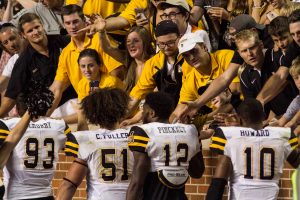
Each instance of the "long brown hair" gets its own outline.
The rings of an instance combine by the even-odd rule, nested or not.
[[[231,18],[233,18],[241,14],[249,14],[249,4],[248,0],[238,0],[236,3],[236,5],[234,9],[232,10],[230,14],[231,14]]]
[[[136,26],[132,28],[131,29],[127,35],[127,37],[130,33],[135,32],[140,36],[142,41],[143,41],[143,45],[142,60],[146,61],[147,60],[154,54],[154,50],[151,43],[151,38],[150,34],[146,28],[140,26]],[[135,61],[129,54],[128,49],[126,52],[126,56],[125,65],[127,68],[127,72],[126,76],[124,80],[125,86],[125,90],[128,92],[130,92],[133,87],[134,87],[136,78],[136,74],[135,72],[137,65]]]

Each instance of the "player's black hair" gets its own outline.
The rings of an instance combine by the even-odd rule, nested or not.
[[[100,66],[101,63],[100,58],[98,52],[94,49],[87,48],[80,52],[79,56],[77,61],[79,65],[80,58],[81,60],[84,57],[90,57],[94,59],[99,66]]]
[[[78,15],[84,22],[85,20],[85,16],[84,16],[82,7],[79,6],[75,4],[71,4],[69,5],[63,6],[61,12],[61,16],[63,23],[64,21],[64,16],[69,15],[76,13],[78,13]]]
[[[257,100],[253,98],[247,98],[239,105],[236,111],[237,111],[237,113],[242,120],[248,123],[254,124],[259,123],[260,123],[265,119],[265,115],[263,107],[261,103]]]
[[[51,108],[54,98],[54,94],[43,84],[38,81],[32,81],[31,84],[32,84],[30,88],[26,89],[25,103],[26,105],[31,118],[37,118],[40,116],[45,116],[49,108]]]
[[[284,35],[285,33],[289,33],[289,29],[288,18],[285,16],[279,16],[270,22],[270,23],[268,27],[268,34],[271,35],[279,37]]]
[[[170,118],[169,117],[174,110],[175,108],[175,104],[173,99],[169,94],[162,92],[150,92],[145,98],[145,105],[147,105],[156,112],[154,114],[162,120],[166,120]]]
[[[297,9],[293,11],[288,18],[288,23],[290,24],[295,23],[300,21],[300,9]]]
[[[99,89],[94,92],[82,100],[81,107],[85,116],[90,123],[97,125],[99,125],[104,128],[109,129],[113,129],[115,124],[121,120],[125,115],[127,111],[128,106],[129,98],[128,94],[124,91],[120,89],[116,88],[102,88],[104,89]]]

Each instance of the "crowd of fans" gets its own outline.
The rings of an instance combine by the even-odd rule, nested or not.
[[[296,135],[300,133],[300,3],[296,1],[286,0],[123,0],[7,0],[1,2],[0,43],[1,47],[0,68],[0,89],[1,95],[0,118],[19,115],[14,108],[20,99],[27,99],[37,82],[53,92],[54,100],[46,115],[55,118],[63,118],[67,124],[78,123],[78,130],[87,129],[88,123],[80,106],[82,101],[99,88],[117,88],[126,92],[130,97],[126,114],[118,119],[122,128],[142,122],[143,117],[142,109],[146,95],[154,91],[166,92],[177,105],[169,118],[169,122],[194,123],[202,134],[200,138],[210,138],[214,133],[206,130],[218,123],[225,125],[238,122],[230,120],[243,100],[255,98],[263,105],[264,119],[263,126],[289,127]]]

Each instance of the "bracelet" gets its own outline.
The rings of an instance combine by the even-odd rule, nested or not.
[[[255,6],[255,5],[251,8],[256,9],[261,9],[263,7],[259,6]]]
[[[101,34],[102,33],[106,33],[106,30],[104,29],[98,32]]]

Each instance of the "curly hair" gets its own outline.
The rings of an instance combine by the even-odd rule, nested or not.
[[[121,120],[125,115],[127,111],[128,106],[129,98],[125,91],[115,88],[102,88],[104,89],[99,89],[83,99],[81,103],[81,108],[85,116],[90,123],[97,125],[99,125],[104,128],[109,129],[113,129],[115,124]]]

